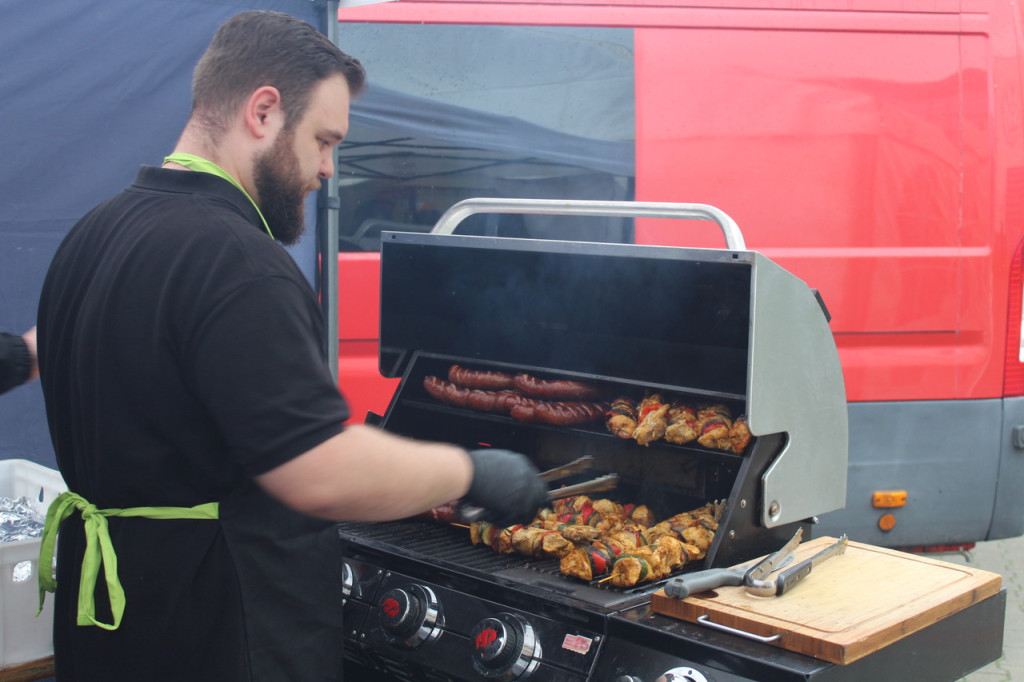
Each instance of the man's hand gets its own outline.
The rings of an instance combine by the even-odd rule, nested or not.
[[[30,373],[27,381],[31,381],[39,377],[36,337],[36,327],[34,326],[21,336],[27,346],[31,356],[32,363]]]
[[[530,523],[539,509],[548,505],[548,488],[539,477],[539,471],[527,457],[518,453],[500,449],[482,449],[468,452],[474,467],[473,478],[468,492],[465,497],[466,501],[487,510],[489,519],[503,527],[519,523]]]

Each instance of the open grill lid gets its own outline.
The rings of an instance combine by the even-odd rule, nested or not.
[[[415,351],[460,357],[472,361],[550,368],[552,375],[598,377],[666,391],[744,402],[752,435],[785,434],[786,446],[762,477],[762,525],[771,528],[844,507],[845,503],[848,433],[845,390],[837,352],[822,302],[805,283],[762,255],[745,249],[733,222],[716,209],[692,204],[644,204],[628,202],[557,202],[506,199],[465,201],[449,210],[430,234],[383,233],[381,253],[381,372],[386,376],[402,376]],[[450,235],[458,221],[476,212],[605,215],[656,215],[663,217],[712,219],[719,223],[733,248],[724,250]]]

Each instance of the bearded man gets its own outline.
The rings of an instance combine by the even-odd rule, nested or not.
[[[54,257],[41,294],[38,323],[39,366],[53,445],[69,491],[51,503],[39,565],[49,567],[58,527],[56,582],[41,574],[41,590],[55,591],[54,640],[57,678],[66,681],[240,680],[340,680],[342,673],[342,557],[332,520],[397,520],[460,497],[491,510],[497,520],[526,522],[544,502],[546,490],[530,460],[515,453],[407,440],[364,425],[342,425],[350,416],[324,356],[324,326],[315,294],[280,243],[292,243],[302,235],[304,198],[334,172],[333,151],[347,132],[350,100],[365,85],[363,68],[309,25],[282,13],[243,12],[221,26],[194,72],[192,114],[175,148],[161,167],[143,166],[133,184],[89,213],[70,231]]]

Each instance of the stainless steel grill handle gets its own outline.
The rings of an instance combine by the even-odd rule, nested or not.
[[[710,616],[706,614],[697,617],[697,622],[707,627],[719,630],[760,642],[769,643],[779,640],[782,634],[778,634],[767,636],[763,636],[714,622],[710,620]]]
[[[479,213],[502,213],[560,215],[577,215],[615,217],[641,217],[709,220],[718,224],[724,235],[728,250],[746,250],[744,239],[735,221],[720,209],[709,205],[680,203],[580,200],[558,200],[491,198],[470,198],[457,203],[445,212],[431,231],[432,234],[453,234],[457,226],[469,216]]]

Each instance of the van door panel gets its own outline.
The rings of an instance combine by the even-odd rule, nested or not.
[[[637,200],[710,203],[723,209],[738,222],[749,248],[764,253],[820,291],[830,311],[851,400],[951,398],[972,384],[990,359],[976,353],[957,353],[963,334],[983,330],[987,321],[965,315],[960,303],[964,284],[961,212],[962,155],[959,39],[956,33],[841,31],[844,13],[835,12],[829,31],[714,29],[638,29],[635,34],[637,69]],[[651,220],[636,222],[637,242],[721,247],[721,238],[711,229],[686,229]],[[972,253],[980,262],[967,270],[977,272],[988,266],[989,253]]]

